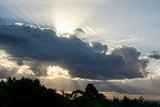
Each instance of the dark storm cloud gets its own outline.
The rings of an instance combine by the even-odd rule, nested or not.
[[[149,61],[145,59],[140,59],[141,53],[137,51],[138,50],[133,47],[122,46],[121,48],[114,49],[112,53],[112,55],[122,56],[120,57],[122,57],[124,61],[126,66],[125,65],[126,69],[128,69],[129,72],[128,73],[132,70],[134,71],[138,71],[137,72],[145,74],[146,73],[145,71],[145,67],[146,69],[148,62],[149,64]]]
[[[41,29],[28,26],[3,25],[0,25],[0,47],[2,47],[17,60],[18,64],[23,65],[23,60],[25,60],[27,65],[31,66],[31,68],[37,76],[47,76],[46,69],[48,65],[58,65],[69,70],[70,76],[75,77],[93,79],[100,79],[104,80],[111,79],[115,79],[132,78],[143,77],[143,72],[146,67],[148,62],[147,60],[139,59],[140,53],[134,48],[125,46],[114,50],[109,56],[104,53],[108,51],[107,45],[103,45],[97,42],[92,42],[91,46],[74,35],[69,38],[60,37],[56,36],[56,32],[52,30],[48,29]]]
[[[108,49],[107,45],[103,45],[100,43],[96,41],[92,41],[91,43],[92,49],[93,52],[101,54],[105,54],[108,50]]]

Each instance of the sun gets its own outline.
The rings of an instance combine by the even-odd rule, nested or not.
[[[57,25],[56,29],[58,33],[66,33],[73,34],[74,32],[74,28],[71,27],[71,26],[64,24],[60,24],[58,25]]]
[[[56,31],[58,36],[66,36],[66,37],[70,35],[73,35],[75,32],[74,33],[75,29],[75,28],[72,24],[64,22],[60,21],[62,22],[57,23],[56,26]]]

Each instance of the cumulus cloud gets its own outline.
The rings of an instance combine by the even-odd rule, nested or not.
[[[1,79],[5,79],[9,77],[15,77],[13,76],[17,77],[28,76],[34,75],[33,71],[31,69],[30,71],[30,66],[23,64],[21,67],[13,58],[12,60],[12,56],[8,54],[2,49],[0,49],[0,77]]]
[[[59,37],[57,36],[55,31],[50,29],[43,29],[28,26],[6,25],[0,25],[0,47],[2,48],[14,58],[19,66],[28,65],[23,67],[32,71],[37,76],[47,76],[47,66],[59,66],[63,68],[68,70],[71,77],[85,78],[90,79],[98,79],[103,80],[114,79],[133,78],[144,77],[143,73],[147,65],[148,61],[139,58],[141,54],[135,48],[126,46],[115,49],[110,55],[105,54],[108,49],[107,45],[103,45],[98,42],[92,42],[91,45],[81,40],[77,36],[73,35],[69,38]]]
[[[96,41],[92,41],[91,44],[91,45],[93,52],[101,54],[105,54],[108,50],[108,49],[107,45],[103,45],[100,43]]]
[[[0,74],[1,78],[7,78],[8,76],[12,76],[16,73],[17,69],[17,65],[16,65],[15,61],[11,60],[8,54],[2,50],[0,50]]]
[[[111,54],[114,55],[120,56],[122,57],[127,68],[125,68],[129,70],[127,71],[134,70],[132,71],[137,71],[137,73],[143,73],[143,74],[147,73],[145,70],[145,68],[148,66],[146,65],[150,62],[146,59],[140,59],[141,53],[139,51],[138,52],[136,48],[132,47],[123,46],[119,48],[113,50]]]

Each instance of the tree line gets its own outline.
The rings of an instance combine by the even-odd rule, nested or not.
[[[33,80],[28,78],[24,78],[24,77],[18,80],[15,78],[11,78],[9,77],[6,82],[2,80],[0,83],[0,107],[160,107],[160,105],[156,102],[145,101],[143,97],[141,97],[138,99],[129,99],[125,95],[123,99],[114,98],[113,100],[107,99],[106,96],[101,93],[98,92],[98,91],[93,84],[90,84],[90,83],[86,86],[85,91],[77,90],[73,91],[72,93],[68,93],[62,90],[61,92],[62,94],[57,93],[55,89],[51,89],[47,88],[43,85],[41,85],[39,80],[37,79]]]

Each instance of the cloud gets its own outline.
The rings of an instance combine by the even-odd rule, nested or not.
[[[148,57],[158,60],[160,59],[160,56],[159,51],[154,51],[156,50],[152,51],[150,55],[148,55]]]
[[[141,54],[135,48],[131,47],[124,46],[116,49],[109,55],[105,54],[108,49],[107,45],[103,45],[98,42],[92,42],[91,47],[90,44],[81,40],[77,36],[73,35],[69,38],[59,37],[57,36],[55,31],[50,29],[42,29],[34,27],[28,26],[6,25],[0,25],[0,47],[13,57],[16,62],[18,66],[22,66],[26,65],[30,67],[25,67],[25,69],[32,70],[36,77],[43,76],[47,76],[47,70],[48,66],[59,66],[63,68],[68,70],[71,77],[73,78],[75,77],[89,79],[96,79],[105,80],[112,79],[135,78],[144,77],[143,73],[147,66],[148,61],[139,58]]]
[[[107,45],[103,45],[100,43],[96,41],[91,41],[90,46],[91,44],[92,50],[93,52],[101,54],[105,54],[108,50],[108,49]]]
[[[21,65],[18,64],[18,59],[16,62],[13,58],[12,60],[12,56],[6,53],[4,50],[0,49],[0,77],[1,79],[5,79],[9,77],[18,77],[27,76],[31,76],[35,75],[31,69],[30,70],[30,66],[26,65],[25,64]]]
[[[158,60],[160,59],[160,55],[148,55],[148,57]]]
[[[8,77],[9,76],[13,76],[16,72],[18,69],[17,70],[17,66],[15,62],[16,61],[11,60],[8,54],[5,52],[1,50],[0,51],[0,75],[2,79],[3,77],[3,79]]]
[[[152,96],[156,99],[155,97],[160,95],[160,90],[159,92],[160,84],[160,76],[159,69],[155,70],[157,71],[152,71],[147,77],[143,78],[128,79],[114,80],[99,81],[83,79],[76,79],[64,78],[54,79],[42,78],[40,79],[42,84],[45,84],[47,87],[54,88],[56,87],[57,90],[63,90],[61,89],[68,90],[74,90],[79,89],[83,90],[86,86],[89,83],[93,83],[99,91],[106,92],[114,92],[123,93],[121,94],[123,97],[124,93],[125,95],[128,94],[133,95],[134,93],[137,97],[137,95],[142,95],[145,97],[149,96],[148,97],[150,98]],[[117,96],[112,95],[115,97]],[[58,84],[61,83],[61,85]],[[158,99],[160,98],[159,96]],[[144,96],[145,95],[147,96]]]
[[[76,33],[80,33],[85,34],[86,33],[82,28],[78,28],[73,31]]]
[[[102,85],[107,84],[105,85],[109,87],[101,87],[101,89],[106,90],[106,89],[111,91],[115,91],[121,93],[137,94],[146,95],[160,95],[160,90],[159,92],[160,84],[160,78],[159,80],[160,75],[159,70],[160,72],[159,68],[158,70],[152,71],[152,73],[148,74],[149,75],[145,78],[130,79],[120,80],[114,80],[110,81],[110,80],[105,83],[99,83]]]
[[[147,73],[145,69],[148,65],[147,65],[149,62],[149,60],[145,59],[140,59],[141,53],[139,51],[138,52],[136,48],[132,47],[123,46],[119,48],[113,50],[111,54],[114,55],[120,56],[122,57],[127,68],[125,68],[129,70],[128,71],[134,70],[132,71],[139,71],[136,73],[140,73],[144,74]]]

